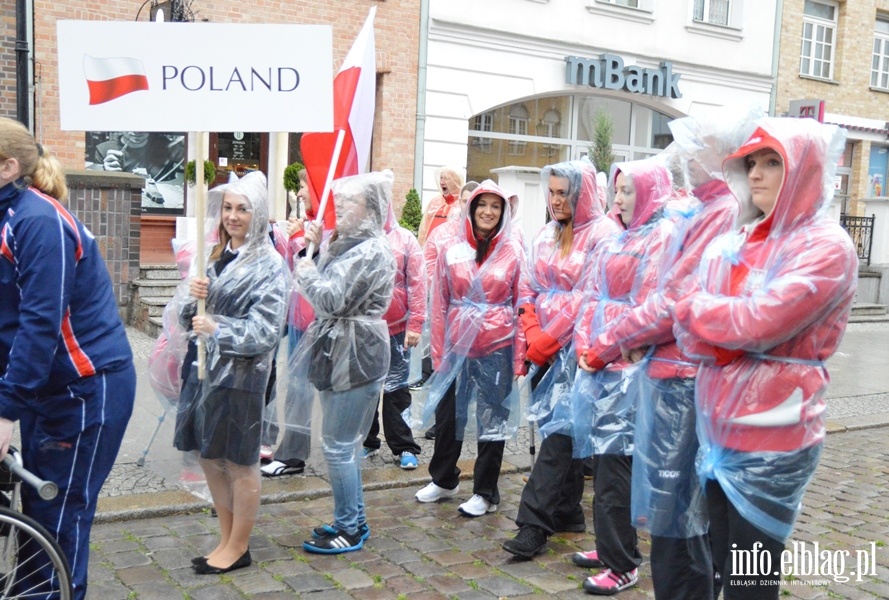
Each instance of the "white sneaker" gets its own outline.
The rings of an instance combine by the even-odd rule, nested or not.
[[[489,502],[479,495],[476,494],[468,501],[462,504],[458,507],[458,511],[466,516],[475,517],[483,516],[484,514],[496,512],[498,505]]]
[[[456,496],[459,491],[459,485],[450,490],[439,486],[432,482],[417,492],[415,496],[416,500],[423,503],[431,503],[446,498],[450,498]]]

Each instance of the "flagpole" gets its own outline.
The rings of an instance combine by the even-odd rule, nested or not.
[[[319,224],[322,222],[330,194],[330,190],[343,144],[345,133],[345,129],[339,129],[333,152],[318,211],[314,223]],[[310,258],[314,255],[314,243],[310,243],[307,249],[306,256]]]
[[[195,207],[197,239],[196,244],[196,273],[198,277],[206,277],[205,237],[206,201],[207,186],[204,179],[204,161],[207,155],[208,137],[207,132],[196,132],[195,179]],[[206,350],[203,338],[197,336],[197,354],[198,379],[202,381],[205,377]],[[205,316],[205,299],[201,298],[197,302],[197,316]]]

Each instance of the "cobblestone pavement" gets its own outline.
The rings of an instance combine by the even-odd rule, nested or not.
[[[189,598],[195,600],[306,598],[317,599],[391,599],[588,598],[579,586],[589,572],[571,565],[570,554],[594,546],[593,534],[558,534],[551,539],[548,552],[529,562],[516,561],[499,546],[516,531],[513,522],[523,484],[520,471],[500,476],[502,502],[499,512],[476,519],[462,518],[456,511],[457,504],[471,496],[471,482],[462,482],[459,498],[428,506],[412,500],[418,486],[367,492],[366,499],[372,534],[362,551],[335,556],[309,555],[300,548],[311,528],[331,518],[331,499],[327,497],[264,505],[251,541],[252,567],[221,576],[196,576],[188,566],[192,557],[207,551],[216,543],[217,522],[207,513],[99,524],[92,530],[89,598],[100,600]],[[835,569],[828,574],[789,579],[782,590],[785,597],[805,599],[826,598],[872,599],[889,597],[889,447],[885,429],[865,429],[829,435],[818,472],[804,499],[804,510],[791,541],[812,551],[816,541],[821,552],[829,551]],[[640,569],[640,585],[619,595],[628,600],[653,597],[648,561]],[[591,486],[584,501],[590,523]],[[647,556],[648,538],[643,534],[640,547]],[[849,556],[840,570],[838,557]],[[863,565],[865,556],[874,564]]]

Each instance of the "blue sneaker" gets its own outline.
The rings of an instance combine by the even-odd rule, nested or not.
[[[329,554],[337,554],[359,550],[363,547],[364,541],[357,532],[354,536],[341,530],[333,534],[320,538],[308,540],[303,543],[303,549],[310,553]]]
[[[329,524],[324,524],[317,527],[312,530],[312,537],[318,539],[336,534],[338,530]],[[359,530],[358,532],[362,541],[366,541],[370,536],[370,530],[368,524],[366,523],[359,526]]]
[[[408,451],[401,452],[400,463],[400,467],[405,470],[412,470],[418,468],[418,460],[416,456],[412,453]]]
[[[366,447],[363,447],[362,454],[362,458],[366,459],[373,456],[377,455],[379,453],[379,449],[375,449]]]

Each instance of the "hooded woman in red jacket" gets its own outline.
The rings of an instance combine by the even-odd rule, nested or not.
[[[605,214],[604,191],[601,197],[596,182],[596,170],[590,161],[570,161],[545,167],[541,173],[551,219],[536,236],[529,250],[528,268],[522,281],[520,303],[520,325],[528,343],[527,358],[536,365],[536,372],[529,373],[534,387],[531,412],[545,436],[532,472],[524,489],[516,521],[520,529],[516,537],[503,543],[503,549],[521,558],[529,559],[545,550],[547,538],[557,531],[585,531],[585,523],[581,502],[584,484],[581,460],[572,460],[572,441],[567,402],[570,394],[563,392],[574,379],[576,364],[571,347],[574,325],[583,297],[581,282],[583,271],[590,254],[602,241],[618,235],[620,226]]]
[[[432,482],[418,492],[415,498],[421,502],[433,502],[458,495],[460,470],[457,466],[471,405],[475,405],[475,414],[478,431],[478,457],[475,464],[472,498],[458,507],[463,515],[475,517],[496,511],[500,500],[497,483],[506,439],[513,435],[517,422],[513,375],[523,372],[525,337],[516,331],[516,307],[518,302],[520,276],[524,258],[522,249],[511,239],[511,217],[507,193],[487,179],[472,193],[458,238],[445,245],[438,259],[430,313],[433,368],[435,372],[424,387],[430,393],[424,409],[424,421],[430,421],[434,410],[437,431],[434,450],[429,466]]]
[[[612,215],[619,219],[624,230],[620,236],[600,246],[592,257],[584,304],[575,327],[574,341],[579,367],[571,396],[575,457],[595,456],[594,481],[594,525],[596,536],[596,554],[585,553],[589,566],[603,566],[604,570],[584,582],[584,589],[591,593],[612,594],[637,584],[637,568],[642,560],[630,514],[630,488],[636,396],[635,392],[637,368],[621,358],[619,341],[609,337],[609,329],[620,316],[639,304],[656,288],[660,264],[674,233],[674,223],[662,217],[664,204],[673,193],[669,172],[658,158],[615,164],[610,180],[615,190]]]
[[[665,154],[670,153],[674,187],[681,186],[664,211],[676,225],[676,232],[661,266],[657,290],[623,316],[607,331],[612,340],[619,340],[623,355],[638,358],[644,355],[635,423],[632,484],[632,514],[635,527],[647,529],[651,535],[651,571],[657,600],[690,600],[713,597],[714,573],[709,545],[706,502],[694,468],[698,446],[695,428],[694,389],[698,363],[680,352],[673,336],[672,304],[688,292],[689,282],[709,242],[731,229],[737,214],[737,203],[723,180],[722,161],[739,148],[753,131],[755,118],[762,116],[759,109],[724,108],[703,115],[674,120],[669,125],[675,141]]]
[[[697,277],[698,290],[675,303],[676,338],[685,353],[702,359],[695,392],[700,446],[697,469],[704,485],[709,509],[715,566],[722,574],[726,598],[777,598],[781,553],[800,509],[803,492],[813,475],[819,459],[825,433],[825,391],[829,380],[824,362],[835,352],[846,326],[856,288],[857,258],[852,242],[840,225],[827,214],[833,195],[835,169],[846,139],[841,129],[808,119],[764,118],[750,139],[723,164],[727,183],[741,206],[736,231],[716,239],[705,253]],[[748,578],[732,575],[730,549],[751,551],[756,543],[761,555],[771,557],[771,568]]]

